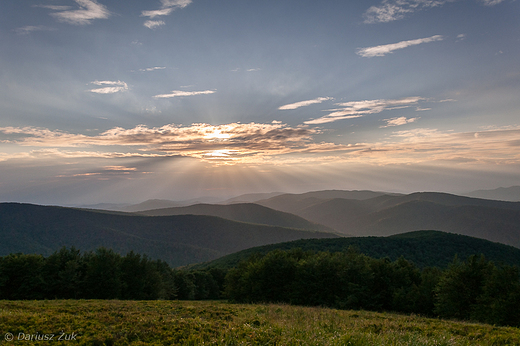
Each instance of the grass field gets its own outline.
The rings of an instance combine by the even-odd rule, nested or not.
[[[442,320],[394,314],[274,305],[239,305],[222,302],[178,301],[141,301],[55,300],[49,301],[0,301],[0,345],[51,345],[57,342],[79,345],[440,345],[520,345],[520,329]]]

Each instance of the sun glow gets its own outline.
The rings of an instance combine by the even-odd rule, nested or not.
[[[228,139],[232,136],[228,133],[222,133],[222,130],[216,129],[213,128],[213,132],[209,133],[207,133],[204,135],[204,139],[211,140],[213,139],[224,140]],[[212,128],[212,126],[208,126],[208,128]]]

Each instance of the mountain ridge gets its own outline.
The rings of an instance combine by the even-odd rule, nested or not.
[[[151,257],[164,260],[174,267],[208,260],[254,246],[304,238],[337,237],[335,234],[245,223],[206,215],[147,216],[118,212],[98,211],[73,208],[14,203],[0,203],[0,237],[4,240],[0,244],[0,256],[18,252],[27,253],[37,253],[48,255],[64,246],[73,246],[84,251],[91,251],[101,246],[113,249],[117,252],[123,253],[133,250]]]
[[[271,208],[293,213],[309,220],[332,228],[341,234],[357,236],[381,236],[423,229],[430,229],[463,234],[520,247],[520,202],[499,201],[473,198],[445,193],[429,192],[419,192],[406,195],[382,195],[367,199],[361,200],[337,198],[331,199],[322,199],[300,195],[281,195],[258,203]]]
[[[228,205],[210,204],[197,204],[189,206],[149,210],[138,212],[139,215],[156,216],[183,215],[205,215],[216,216],[231,220],[250,223],[301,229],[322,231],[327,232],[335,232],[333,229],[316,223],[311,222],[299,216],[292,214],[276,210],[253,203],[236,203]]]

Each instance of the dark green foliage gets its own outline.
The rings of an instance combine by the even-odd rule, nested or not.
[[[102,299],[114,299],[122,296],[121,295],[121,256],[108,249],[100,248],[93,254],[86,254],[86,261],[87,265],[84,283],[87,297],[94,297]]]
[[[158,264],[150,260],[146,255],[142,256],[131,251],[123,257],[120,264],[121,290],[121,295],[122,299],[133,299],[142,300],[155,299],[161,295],[161,291],[163,284],[161,274],[163,274],[157,269]],[[166,277],[165,280],[171,280],[170,278]]]
[[[496,266],[491,262],[486,261],[484,257],[471,256],[467,261],[463,262],[456,260],[443,274],[435,290],[436,294],[436,302],[434,311],[440,316],[446,318],[471,319],[493,324],[504,325],[520,326],[520,318],[518,312],[520,308],[520,280],[518,267],[502,266]]]
[[[436,231],[415,231],[387,237],[360,237],[325,239],[306,239],[251,248],[229,255],[207,263],[193,266],[198,269],[216,267],[224,269],[235,267],[240,261],[248,258],[254,253],[265,254],[276,249],[287,250],[299,248],[305,251],[313,251],[344,252],[350,247],[354,247],[361,253],[374,258],[388,258],[393,261],[397,260],[401,256],[412,262],[420,268],[431,267],[446,268],[457,254],[461,258],[467,258],[474,254],[483,254],[488,259],[498,263],[520,266],[520,249],[510,246],[491,242],[483,239]]]
[[[41,299],[45,297],[42,289],[44,282],[42,271],[44,264],[44,260],[42,256],[38,255],[33,255],[11,254],[0,259],[0,299],[10,299],[14,300],[23,299]]]
[[[130,252],[123,257],[112,250],[100,248],[95,251],[82,254],[75,248],[63,248],[46,258],[40,255],[13,254],[0,258],[0,299],[18,300],[37,299],[114,299],[137,300],[172,299],[220,299],[225,273],[217,269],[205,271],[195,271],[189,272],[171,269],[166,262],[159,260],[152,260],[146,256]]]
[[[487,272],[487,276],[483,286],[481,295],[478,297],[476,305],[473,309],[471,318],[491,324],[520,326],[520,291],[519,272],[518,267],[503,266],[505,267],[493,267]]]
[[[520,279],[517,267],[497,266],[483,257],[471,256],[464,263],[456,259],[445,271],[435,268],[426,268],[422,270],[402,257],[393,262],[386,258],[374,259],[350,250],[342,253],[333,253],[323,252],[315,253],[298,250],[284,251],[276,250],[264,256],[256,255],[229,271],[226,280],[226,296],[232,300],[239,302],[282,302],[301,305],[324,306],[347,309],[361,309],[377,311],[391,311],[420,314],[485,322],[501,325],[519,326],[520,296]]]
[[[443,274],[436,289],[436,301],[435,311],[438,315],[449,318],[468,319],[471,317],[471,312],[483,290],[484,281],[491,267],[484,257],[471,256],[467,262],[460,262],[457,258]]]
[[[421,273],[421,278],[419,286],[417,289],[417,296],[415,301],[414,312],[419,314],[426,315],[430,314],[434,311],[435,303],[435,288],[439,281],[442,274],[441,269],[434,267],[429,268],[424,268]]]
[[[46,290],[45,295],[49,297],[58,297],[66,299],[74,299],[78,297],[84,280],[84,275],[86,271],[85,261],[81,257],[80,251],[73,247],[69,249],[63,247],[45,259],[45,264],[43,268],[43,276],[45,279],[45,286]]]

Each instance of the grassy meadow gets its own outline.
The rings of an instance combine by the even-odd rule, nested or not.
[[[76,300],[48,300],[44,301],[0,301],[0,344],[9,345],[23,344],[48,345],[53,342],[82,345],[426,345],[520,345],[520,329],[462,322],[457,322],[395,314],[269,304],[265,305],[246,305],[232,304],[221,301],[130,301]]]

